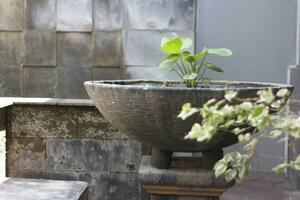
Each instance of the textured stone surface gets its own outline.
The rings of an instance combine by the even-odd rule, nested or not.
[[[92,70],[92,80],[111,80],[122,79],[122,69],[118,67],[94,67]]]
[[[44,139],[38,138],[9,138],[7,141],[7,152],[9,152],[7,155],[7,165],[9,169],[45,169],[45,158],[46,144]]]
[[[124,57],[124,61],[125,65],[151,66],[158,66],[160,62],[161,62],[163,58],[163,54],[161,52],[160,47],[161,39],[166,35],[170,33],[166,31],[125,31],[123,35]],[[193,31],[189,32],[178,32],[178,35],[193,38]]]
[[[87,66],[91,64],[92,60],[92,39],[91,34],[87,33],[59,33],[58,36],[58,65],[63,66]]]
[[[104,171],[108,171],[109,167],[108,153],[109,149],[109,142],[105,141],[89,140],[47,140],[47,168],[50,169],[62,170],[81,171],[98,171],[96,172]]]
[[[29,97],[55,97],[55,92],[57,79],[56,70],[55,68],[47,67],[25,67],[24,70],[24,96]]]
[[[10,137],[34,137],[64,139],[62,138],[71,139],[100,139],[104,140],[109,139],[122,139],[126,138],[122,135],[105,120],[95,107],[75,107],[61,106],[57,107],[53,106],[24,106],[20,105],[18,106],[13,106],[10,113]]]
[[[288,200],[299,200],[300,198],[300,192],[298,191],[290,191],[292,192],[287,192],[287,194]]]
[[[117,31],[113,31],[115,32],[94,32],[93,36],[94,44],[94,62],[93,64],[97,66],[120,66],[122,62],[122,45],[121,32]]]
[[[21,96],[22,94],[23,78],[23,69],[21,65],[0,65],[0,96]]]
[[[112,152],[111,159],[111,171],[118,172],[137,172],[139,168],[141,157],[141,144],[134,141],[128,140],[114,140],[112,141],[111,152]]]
[[[23,61],[23,53],[22,55],[23,48],[22,35],[21,33],[5,32],[0,32],[0,64],[3,65],[17,65],[22,63]]]
[[[17,31],[22,30],[23,16],[23,7],[24,1],[22,0],[4,0],[0,1],[0,30],[2,30]]]
[[[35,31],[28,31],[30,30],[26,31],[24,35],[25,45],[25,54],[24,63],[25,65],[42,66],[55,66],[56,64],[56,34],[55,32]]]
[[[72,67],[63,66],[59,66],[57,69],[58,76],[57,93],[57,97],[62,98],[88,98],[87,94],[83,86],[83,83],[91,79],[91,72],[89,68],[85,67],[72,66]]]
[[[65,0],[61,1],[57,1],[57,30],[62,31],[92,31],[93,23],[92,15],[93,11],[93,1],[91,0]]]
[[[95,0],[94,3],[94,29],[97,30],[121,30],[123,26],[124,16],[124,8],[123,1],[121,0]]]
[[[164,1],[150,0],[145,1],[143,0],[125,0],[126,7],[127,19],[127,24],[130,29],[139,29],[144,30],[148,29],[163,30],[189,30],[194,29],[195,19],[195,0],[162,0]]]
[[[51,30],[55,30],[56,26],[56,0],[26,0],[25,3],[25,28],[28,29],[36,29]]]
[[[45,200],[54,200],[52,199],[61,200],[88,200],[86,193],[88,184],[84,182],[56,181],[51,180],[31,179],[22,179],[10,178],[0,185],[0,199],[5,200],[30,200],[34,199]]]

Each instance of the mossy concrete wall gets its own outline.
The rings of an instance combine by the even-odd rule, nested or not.
[[[89,194],[89,200],[98,200],[102,199],[109,200],[140,200],[142,194],[137,175],[142,154],[142,146],[138,143],[125,137],[110,125],[93,106],[34,105],[13,105],[7,109],[7,175],[11,177],[24,178],[40,178],[62,180],[80,180],[90,183]]]
[[[88,98],[83,86],[83,82],[88,80],[127,79],[145,78],[150,79],[164,79],[177,77],[166,75],[166,72],[157,68],[163,57],[160,51],[160,42],[163,36],[171,32],[194,38],[195,33],[196,7],[196,0],[69,0],[1,0],[0,5],[0,96],[48,97],[67,98]]]

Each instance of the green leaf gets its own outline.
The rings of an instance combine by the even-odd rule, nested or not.
[[[197,61],[198,60],[203,58],[208,54],[205,52],[203,53],[195,54],[194,57]]]
[[[238,172],[238,176],[239,180],[243,180],[244,176],[245,178],[246,172],[247,171],[245,166],[243,165],[239,168]]]
[[[188,51],[185,51],[182,53],[183,57],[187,57],[191,55],[192,54]]]
[[[205,67],[215,72],[224,72],[221,68],[212,63],[205,63],[204,66]]]
[[[226,48],[205,48],[206,52],[209,54],[217,55],[225,57],[231,56],[233,54],[231,50]]]
[[[224,174],[225,170],[226,172],[227,166],[228,165],[223,164],[225,165],[219,165],[215,170],[215,176],[218,177],[223,174]]]
[[[182,48],[180,49],[185,49],[191,47],[193,43],[192,39],[188,38],[183,38],[181,39],[182,43]]]
[[[159,68],[168,68],[172,67],[176,64],[177,60],[167,60],[163,61],[161,64],[160,62]]]
[[[185,60],[190,63],[193,63],[197,60],[193,57],[195,56],[188,56],[188,58],[187,56]]]
[[[255,118],[259,116],[263,113],[264,109],[264,107],[262,106],[258,106],[257,108],[256,106],[252,113],[252,116]]]
[[[205,53],[201,53],[199,54],[191,55],[187,57],[186,56],[186,61],[190,63],[193,63],[202,58],[206,56],[206,54]]]
[[[161,49],[164,53],[175,54],[179,53],[181,51],[182,45],[182,40],[179,38],[175,38],[169,41],[165,42]]]
[[[225,176],[226,181],[229,182],[236,178],[237,174],[237,171],[233,169],[230,169],[226,171]]]
[[[215,164],[213,169],[215,170],[222,165],[228,165],[222,160],[220,160]]]
[[[174,60],[172,61],[177,60],[175,61],[179,60],[180,57],[179,54],[172,54],[167,56],[166,55],[165,60]]]
[[[168,36],[164,36],[161,41],[161,47],[162,47],[168,42],[175,38],[175,37],[171,35],[166,35]]]

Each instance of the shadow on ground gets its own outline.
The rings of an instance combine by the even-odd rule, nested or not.
[[[220,200],[289,200],[285,192],[293,190],[292,186],[287,179],[282,175],[276,175],[269,173],[261,173],[257,174],[252,174],[248,176],[242,184],[238,184],[238,183],[223,194]]]

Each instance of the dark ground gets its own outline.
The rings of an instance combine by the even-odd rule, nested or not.
[[[300,196],[288,199],[286,192],[293,190],[292,186],[287,179],[282,175],[276,175],[269,173],[263,173],[261,174],[253,174],[246,178],[242,184],[237,184],[233,187],[226,191],[221,198],[221,200],[291,200],[300,200]]]

